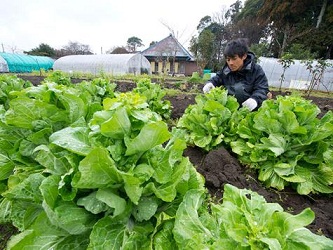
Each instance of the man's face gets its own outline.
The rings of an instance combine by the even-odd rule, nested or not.
[[[227,56],[226,61],[231,71],[237,71],[241,69],[243,66],[245,58],[246,60],[247,55],[246,54],[242,57],[238,57],[240,56],[236,55],[232,57],[228,57]]]

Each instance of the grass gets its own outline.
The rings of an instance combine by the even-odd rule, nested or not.
[[[310,94],[310,96],[325,98],[333,98],[333,94],[332,92],[328,92],[316,90],[312,90]],[[308,92],[305,90],[291,89],[287,88],[283,88],[282,87],[281,92],[289,92],[289,93],[301,96],[306,97],[308,96]],[[270,87],[270,90],[275,92],[279,92],[280,91],[279,88],[275,87]]]

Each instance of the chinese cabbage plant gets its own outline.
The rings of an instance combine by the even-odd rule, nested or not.
[[[184,130],[174,128],[170,130],[160,115],[149,108],[147,97],[136,92],[118,93],[103,80],[99,79],[90,84],[86,81],[74,86],[47,81],[39,86],[8,92],[12,98],[8,101],[8,108],[2,104],[0,111],[0,135],[2,139],[0,145],[0,223],[11,223],[20,231],[9,240],[7,248],[12,250],[31,249],[173,249],[216,249],[222,246],[238,249],[268,248],[277,249],[324,249],[333,244],[332,240],[313,234],[305,228],[314,218],[314,214],[309,208],[294,216],[282,211],[280,205],[267,203],[255,193],[226,185],[223,203],[213,203],[204,185],[203,177],[183,154],[186,144]],[[230,108],[237,104],[231,101]]]
[[[73,89],[67,86],[60,86],[54,83],[46,83],[35,88],[28,89],[16,94],[17,98],[10,101],[10,108],[3,111],[2,120],[3,136],[9,130],[17,137],[11,138],[8,134],[8,143],[13,147],[1,150],[2,164],[0,171],[2,178],[2,201],[0,207],[1,222],[12,222],[22,232],[12,238],[8,245],[8,249],[21,249],[25,247],[36,249],[87,249],[123,248],[133,249],[137,247],[150,248],[157,248],[165,243],[172,242],[171,227],[174,215],[182,198],[189,189],[204,190],[204,180],[187,158],[182,156],[186,143],[171,133],[160,115],[150,110],[145,97],[135,93],[114,93],[115,97],[104,97],[102,104],[91,116],[87,116],[92,100],[86,97],[84,102],[80,97],[80,87]]]
[[[230,143],[232,150],[237,154],[240,161],[245,164],[259,171],[259,180],[263,181],[266,185],[282,190],[287,185],[293,185],[299,194],[320,193],[333,193],[333,115],[331,111],[327,112],[321,119],[317,118],[320,111],[318,107],[310,101],[298,96],[279,96],[274,100],[266,100],[258,111],[248,114],[240,123],[238,127],[238,139]]]
[[[298,96],[277,96],[276,100],[266,100],[258,111],[250,112],[244,108],[240,108],[233,96],[227,96],[227,90],[216,88],[204,95],[200,94],[196,98],[196,103],[188,107],[183,116],[178,120],[177,128],[184,131],[188,145],[194,145],[207,151],[222,146],[233,151],[242,164],[258,170],[260,180],[264,182],[266,186],[282,190],[288,185],[293,186],[299,194],[320,193],[333,193],[333,115],[331,111],[327,112],[322,118],[317,118],[320,111],[318,107],[310,101]]]
[[[139,79],[133,91],[134,92],[146,97],[148,105],[151,110],[161,115],[164,120],[168,120],[170,118],[171,114],[171,102],[168,100],[164,99],[166,92],[164,89],[162,89],[160,85],[155,83],[152,83],[150,79],[146,78],[142,78],[144,79]]]
[[[311,223],[314,219],[314,214],[312,210],[308,208],[304,209],[300,214],[292,215],[284,211],[282,207],[276,203],[267,203],[263,197],[254,192],[244,189],[239,189],[227,183],[224,187],[222,203],[213,203],[207,202],[206,195],[191,189],[186,195],[177,212],[175,221],[174,232],[175,239],[178,244],[179,249],[269,249],[284,250],[309,249],[332,249],[333,241],[323,236],[315,235],[305,227]]]
[[[221,146],[228,146],[230,142],[234,140],[237,135],[235,134],[237,126],[240,121],[249,111],[245,109],[238,110],[239,106],[237,100],[233,96],[227,95],[227,90],[220,88],[215,88],[206,94],[198,94],[195,99],[195,104],[190,105],[186,108],[182,117],[178,120],[177,127],[179,129],[185,131],[186,136],[186,140],[189,145],[196,146],[208,151]]]

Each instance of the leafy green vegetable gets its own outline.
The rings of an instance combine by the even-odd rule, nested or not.
[[[333,241],[323,236],[316,235],[310,232],[305,226],[309,225],[314,219],[314,213],[311,209],[307,208],[297,215],[292,215],[283,211],[282,207],[276,203],[267,203],[263,197],[252,191],[238,188],[229,184],[224,185],[223,201],[221,204],[211,203],[206,205],[205,193],[196,192],[195,190],[188,191],[183,201],[180,205],[175,220],[175,225],[173,231],[179,249],[218,249],[222,246],[226,249],[331,249]]]
[[[235,135],[234,128],[240,119],[241,120],[245,113],[249,112],[244,109],[238,112],[239,105],[237,101],[234,97],[227,95],[227,90],[219,88],[215,88],[207,94],[200,94],[196,96],[196,103],[187,107],[183,115],[179,120],[176,127],[186,131],[186,140],[189,145],[194,145],[204,149],[204,150],[208,151],[221,146],[228,146],[230,141],[234,140]]]
[[[296,216],[285,213],[279,205],[267,203],[256,193],[226,185],[223,204],[211,203],[203,178],[183,153],[186,146],[187,127],[169,129],[157,110],[162,107],[157,105],[154,112],[150,107],[155,105],[147,100],[160,101],[163,95],[157,87],[146,82],[139,86],[140,91],[128,93],[115,93],[113,85],[106,80],[100,79],[73,85],[57,73],[54,77],[46,80],[42,85],[13,91],[6,90],[10,97],[0,109],[0,191],[0,222],[11,223],[21,231],[10,239],[7,249],[214,249],[218,249],[222,246],[228,249],[245,249],[269,247],[273,249],[320,249],[332,245],[332,241],[324,237],[315,235],[305,228],[314,218],[314,214],[309,208]],[[297,156],[288,150],[289,142],[285,137],[274,134],[264,139],[254,126],[262,125],[251,119],[243,124],[250,124],[249,128],[239,127],[242,135],[236,143],[243,148],[257,146],[257,139],[262,145],[260,151],[269,149],[274,156],[293,155],[294,168],[290,169],[288,164],[280,163],[272,170],[289,180],[298,181],[303,189],[311,190],[311,182],[303,182],[305,178],[312,179],[315,186],[325,191],[330,177],[320,179],[323,173],[329,176],[333,160],[332,151],[326,140],[332,136],[325,130],[330,129],[331,116],[325,116],[317,125],[318,132],[314,131],[310,141],[316,141],[316,153],[325,151],[318,159],[310,154]],[[201,126],[201,136],[191,135],[195,142],[208,148],[235,140],[238,124],[248,111],[238,110],[238,103],[218,89],[208,95],[198,97],[198,108],[193,108],[194,120],[208,127],[212,135],[207,142],[205,136],[207,131]],[[306,123],[309,117],[301,115],[303,123],[290,117],[289,121],[292,125],[288,131],[299,136],[312,129]],[[304,143],[292,149],[307,148],[310,144]],[[191,117],[179,123],[190,124]],[[295,165],[300,158],[306,165]],[[60,85],[55,81],[63,81],[66,85]],[[274,129],[279,129],[279,123],[275,123]],[[200,114],[200,107],[204,110],[204,115]],[[299,178],[291,175],[301,173]]]
[[[266,100],[259,110],[248,115],[239,123],[238,132],[240,138],[230,143],[232,150],[237,154],[241,162],[259,171],[259,179],[269,186],[282,190],[287,185],[293,185],[300,194],[319,193],[333,193],[333,165],[327,163],[331,161],[326,157],[331,154],[333,142],[333,114],[329,111],[322,119],[317,118],[319,111],[318,107],[309,101],[297,96],[288,96],[284,97],[280,96],[275,100]]]
[[[163,90],[159,84],[152,83],[150,79],[146,78],[139,80],[136,87],[133,90],[134,93],[138,93],[141,95],[146,97],[149,107],[152,111],[157,113],[161,115],[163,119],[169,119],[171,115],[171,104],[169,100],[164,99],[166,92],[167,91]]]

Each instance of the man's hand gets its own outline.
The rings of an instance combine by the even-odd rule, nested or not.
[[[244,107],[247,107],[250,111],[254,110],[257,106],[258,105],[256,101],[252,98],[248,98],[247,100],[242,103],[243,108]]]
[[[203,88],[203,92],[206,93],[210,91],[212,89],[216,87],[210,82],[209,82],[205,84]]]

